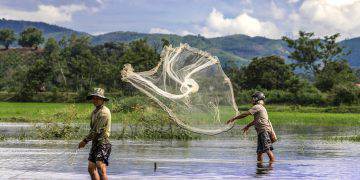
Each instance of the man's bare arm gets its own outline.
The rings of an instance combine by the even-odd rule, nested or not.
[[[248,111],[246,111],[237,116],[235,116],[229,120],[227,121],[227,125],[228,124],[235,121],[235,120],[244,118],[252,114]]]
[[[248,124],[242,129],[244,134],[246,134],[250,127],[254,125],[255,125],[255,118],[253,121]]]
[[[248,124],[247,124],[245,128],[249,128],[254,125],[255,125],[255,118],[253,121]]]

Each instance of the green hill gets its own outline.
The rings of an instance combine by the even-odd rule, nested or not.
[[[172,44],[176,46],[182,43],[187,43],[191,46],[204,50],[208,51],[214,55],[218,56],[221,61],[225,62],[230,61],[234,61],[235,63],[240,65],[249,63],[249,60],[236,55],[230,52],[225,51],[220,48],[216,47],[212,39],[208,39],[201,36],[192,36],[194,35],[181,36],[169,34],[151,34],[131,32],[124,32],[118,31],[120,32],[114,32],[101,35],[92,37],[93,44],[101,44],[112,41],[119,42],[130,42],[134,40],[145,38],[147,39],[148,43],[156,48],[160,49],[162,44],[160,39],[166,39]]]
[[[354,38],[346,40],[345,40],[341,42],[340,43],[349,50],[351,51],[351,53],[347,58],[349,62],[350,65],[354,67],[360,68],[360,37],[356,38]]]
[[[23,21],[13,20],[0,19],[0,29],[4,28],[8,28],[13,30],[18,34],[22,32],[25,29],[29,27],[34,27],[40,29],[43,33],[46,38],[51,37],[53,37],[57,39],[57,40],[61,39],[63,35],[69,36],[74,33],[78,35],[89,35],[86,33],[73,30],[55,25],[53,25],[42,22]]]
[[[0,19],[0,28],[9,28],[14,29],[17,34],[27,27],[31,26],[42,30],[46,38],[47,37],[54,37],[59,40],[64,35],[69,36],[73,33],[80,35],[87,35],[92,37],[92,44],[102,44],[106,42],[130,42],[137,39],[146,38],[149,44],[160,50],[161,48],[161,39],[163,38],[167,39],[170,43],[176,46],[182,43],[187,43],[191,46],[207,51],[219,57],[220,60],[224,63],[232,61],[239,65],[248,64],[252,58],[260,56],[275,55],[281,56],[287,59],[287,54],[288,50],[285,44],[281,40],[277,40],[260,37],[252,37],[240,34],[214,38],[206,38],[199,35],[196,36],[192,35],[182,36],[171,34],[152,34],[132,32],[122,32],[124,31],[113,32],[96,36],[92,36],[86,33],[76,31],[62,27],[41,22],[21,21]],[[352,54],[347,57],[351,66],[356,67],[360,67],[360,38],[355,38],[347,40],[339,42],[352,51]]]

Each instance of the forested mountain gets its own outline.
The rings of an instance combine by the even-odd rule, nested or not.
[[[287,47],[281,40],[277,40],[260,37],[252,37],[240,34],[214,38],[206,38],[199,35],[192,35],[182,36],[170,34],[152,34],[132,32],[122,32],[124,31],[113,32],[95,36],[86,33],[73,30],[62,27],[41,22],[19,21],[2,19],[0,22],[0,29],[5,28],[9,28],[14,29],[17,34],[27,27],[31,26],[39,29],[43,31],[45,37],[54,37],[58,40],[65,35],[69,36],[73,33],[80,35],[84,35],[91,36],[91,42],[94,44],[102,44],[106,42],[128,42],[143,38],[147,39],[148,43],[160,51],[162,43],[161,39],[165,39],[175,46],[181,43],[187,43],[191,46],[208,51],[214,55],[218,56],[221,61],[225,64],[231,60],[232,61],[239,65],[244,64],[248,64],[252,58],[260,56],[274,55],[278,55],[287,59]],[[346,58],[352,67],[360,67],[360,38],[353,38],[339,42],[353,52]]]
[[[344,46],[348,48],[347,49],[351,51],[351,53],[352,54],[348,55],[347,61],[348,60],[350,65],[354,67],[360,68],[360,37],[356,38],[354,38],[342,41],[343,42],[339,42]]]
[[[77,35],[88,35],[87,33],[83,32],[81,32],[66,28],[55,25],[53,25],[42,22],[23,21],[13,20],[0,19],[0,29],[7,28],[14,30],[17,34],[21,33],[22,31],[28,27],[34,27],[41,30],[46,38],[51,37],[53,37],[59,40],[63,35],[70,36],[73,32]]]

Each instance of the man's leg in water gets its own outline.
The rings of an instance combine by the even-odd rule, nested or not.
[[[100,161],[96,161],[96,166],[100,172],[101,174],[101,180],[108,180],[106,172],[106,164],[104,162]]]
[[[263,153],[257,153],[257,160],[258,162],[262,162],[263,160]]]
[[[269,158],[270,163],[271,162],[275,161],[275,157],[272,151],[270,150],[266,151],[266,152]]]
[[[88,171],[90,175],[92,180],[100,180],[100,179],[99,175],[97,171],[97,167],[96,164],[90,161],[89,160],[88,167]]]

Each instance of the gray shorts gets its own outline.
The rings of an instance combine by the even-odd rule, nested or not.
[[[270,137],[270,133],[266,131],[259,133],[258,136],[257,149],[257,153],[264,153],[270,150],[271,152],[273,149],[273,148]]]

